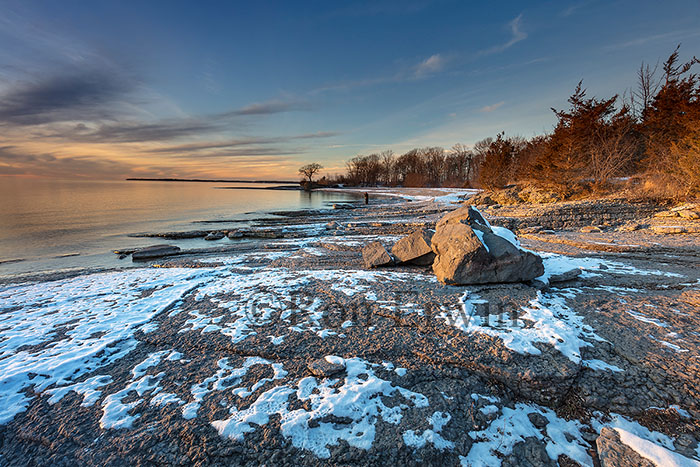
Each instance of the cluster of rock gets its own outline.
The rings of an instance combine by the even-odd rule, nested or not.
[[[393,247],[390,254],[380,242],[374,242],[363,248],[363,258],[367,267],[376,267],[396,264],[431,265],[439,281],[446,284],[455,285],[524,282],[530,281],[544,274],[542,259],[538,255],[520,248],[516,237],[511,231],[500,227],[491,227],[478,210],[470,206],[465,206],[444,216],[437,224],[435,230],[422,228],[399,240]]]
[[[562,196],[556,192],[539,189],[531,186],[517,187],[519,186],[512,186],[507,188],[499,190],[484,190],[470,198],[471,204],[484,205],[514,205],[526,203],[538,204],[553,203],[562,201]]]
[[[682,204],[684,205],[677,206],[668,210],[659,212],[654,215],[654,217],[669,218],[682,218],[692,220],[696,220],[700,219],[700,205],[696,204]]]
[[[486,207],[483,211],[497,217],[496,224],[515,231],[523,231],[530,228],[537,228],[547,230],[578,230],[583,228],[590,229],[594,226],[601,230],[608,229],[613,229],[627,223],[636,222],[640,219],[652,217],[662,209],[657,203],[631,203],[625,200],[598,200],[594,201],[576,201],[553,204],[511,206],[499,205],[493,205]],[[471,197],[469,203],[478,205],[479,200]],[[634,230],[641,228],[637,226]]]

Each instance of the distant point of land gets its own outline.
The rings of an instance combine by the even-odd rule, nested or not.
[[[127,181],[152,181],[175,182],[193,182],[216,183],[247,183],[270,184],[291,184],[298,185],[299,181],[270,180],[241,180],[219,179],[191,179],[169,178],[126,178]]]

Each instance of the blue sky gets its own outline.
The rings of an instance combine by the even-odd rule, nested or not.
[[[682,59],[700,54],[700,3],[696,1],[642,2],[637,1],[517,2],[414,1],[336,2],[117,2],[98,1],[24,2],[0,1],[0,175],[111,178],[135,176],[261,178],[294,178],[300,164],[318,160],[329,173],[343,171],[344,162],[355,155],[390,149],[400,152],[419,146],[470,144],[501,131],[528,137],[551,130],[555,119],[549,107],[562,108],[580,78],[591,95],[606,97],[633,87],[639,63],[666,58],[680,42]]]

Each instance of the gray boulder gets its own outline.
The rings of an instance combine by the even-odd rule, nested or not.
[[[132,254],[132,260],[136,261],[141,260],[148,260],[172,255],[176,254],[180,252],[180,248],[176,246],[163,244],[164,245],[155,245],[135,250]]]
[[[425,266],[432,264],[435,256],[431,246],[431,240],[434,234],[432,230],[421,228],[404,237],[397,242],[392,249],[392,253],[400,263],[407,263]]]
[[[366,267],[369,268],[392,265],[394,261],[385,248],[380,242],[376,241],[365,246],[362,251],[363,259]]]
[[[443,217],[437,224],[436,232],[432,238],[432,248],[436,256],[433,265],[433,270],[440,281],[446,284],[455,285],[525,282],[540,276],[545,272],[541,257],[521,249],[507,239],[496,234],[477,210],[469,206],[465,206]]]

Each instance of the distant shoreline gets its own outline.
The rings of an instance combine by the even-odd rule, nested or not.
[[[215,183],[241,183],[264,184],[286,184],[299,185],[298,181],[263,180],[240,180],[218,179],[191,179],[169,178],[126,178],[125,181],[151,181],[174,182],[192,182]]]

